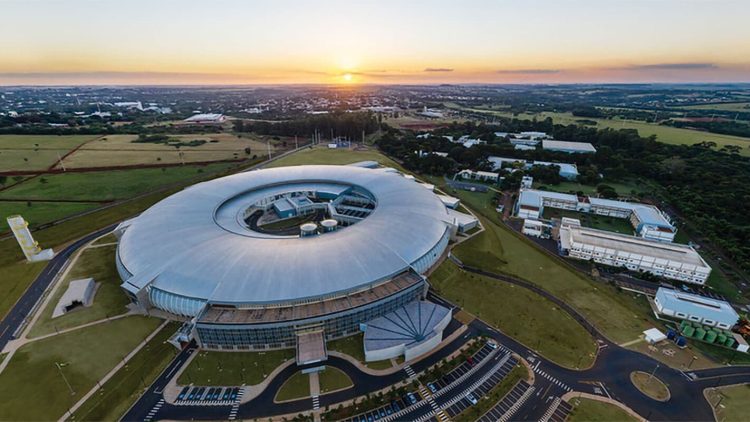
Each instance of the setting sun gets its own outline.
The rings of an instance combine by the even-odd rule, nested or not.
[[[353,75],[350,73],[345,73],[343,76],[343,80],[346,82],[351,82],[353,79]]]

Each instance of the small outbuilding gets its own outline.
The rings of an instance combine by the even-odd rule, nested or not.
[[[72,280],[69,284],[67,289],[58,302],[52,314],[52,318],[56,318],[65,314],[81,306],[90,306],[94,297],[96,284],[93,278],[85,278],[87,279]]]
[[[643,332],[646,342],[650,344],[654,344],[658,343],[667,339],[666,335],[656,328],[652,328],[644,331]]]

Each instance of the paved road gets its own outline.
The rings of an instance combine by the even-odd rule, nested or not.
[[[48,287],[57,274],[63,267],[73,253],[82,246],[96,238],[113,230],[117,226],[115,224],[90,234],[74,242],[56,254],[54,258],[48,262],[48,264],[0,323],[0,350],[2,350],[9,341],[15,338],[14,335],[23,322],[29,315],[34,306]]]

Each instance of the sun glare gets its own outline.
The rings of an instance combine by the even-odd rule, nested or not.
[[[346,82],[351,82],[353,79],[353,75],[350,73],[345,73],[343,76],[343,80]]]

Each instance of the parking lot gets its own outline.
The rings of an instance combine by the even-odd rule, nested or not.
[[[502,381],[518,362],[515,358],[510,357],[506,361],[483,382],[478,386],[466,394],[457,401],[445,409],[446,413],[451,417],[458,415],[467,408],[474,405],[483,397],[487,394],[498,384]]]
[[[383,406],[355,416],[345,421],[347,422],[371,422],[376,421],[422,401],[423,399],[418,392],[410,392],[399,398]]]
[[[175,404],[180,405],[199,405],[203,406],[210,405],[230,405],[238,401],[242,397],[243,390],[238,387],[216,387],[186,386],[180,392],[176,400]]]
[[[504,415],[512,416],[512,408],[516,403],[520,403],[524,397],[524,393],[529,389],[530,385],[525,381],[521,380],[506,396],[483,416],[478,422],[494,422],[502,419]]]

